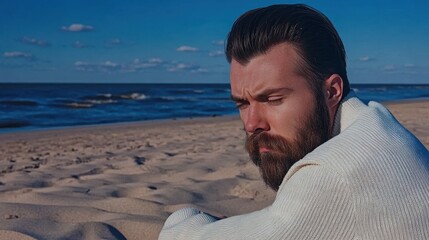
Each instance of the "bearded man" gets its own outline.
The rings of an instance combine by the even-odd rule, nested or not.
[[[415,239],[429,239],[429,151],[381,105],[375,102],[362,103],[350,89],[346,71],[345,50],[340,37],[330,21],[321,13],[305,5],[276,5],[250,11],[242,15],[234,24],[228,38],[226,49],[227,58],[231,65],[230,74],[232,99],[236,102],[247,135],[246,148],[252,161],[259,167],[263,180],[278,194],[272,206],[248,214],[220,219],[193,208],[182,209],[172,214],[165,223],[159,239]]]

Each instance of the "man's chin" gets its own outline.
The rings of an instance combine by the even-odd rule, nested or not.
[[[290,168],[294,163],[283,154],[269,152],[271,153],[266,153],[260,154],[259,163],[258,167],[262,177],[267,186],[268,186],[275,191],[277,191],[283,180]]]

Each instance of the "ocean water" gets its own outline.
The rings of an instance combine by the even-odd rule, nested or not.
[[[166,119],[228,115],[239,114],[230,98],[229,84],[0,84],[0,133],[34,129],[80,125],[136,121],[158,119]],[[355,92],[365,101],[374,100],[379,102],[415,98],[429,98],[429,85],[351,85]]]

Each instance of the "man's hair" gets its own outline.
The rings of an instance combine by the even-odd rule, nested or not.
[[[228,62],[231,63],[232,59],[244,65],[248,63],[252,58],[265,53],[272,47],[281,43],[289,43],[296,49],[301,59],[297,70],[299,74],[306,78],[309,85],[315,91],[320,91],[323,81],[333,74],[339,74],[343,80],[343,97],[349,92],[349,83],[346,70],[346,56],[343,44],[338,34],[333,25],[327,17],[320,12],[305,5],[301,4],[285,5],[274,5],[263,8],[254,9],[245,13],[236,20],[228,36],[225,52]]]

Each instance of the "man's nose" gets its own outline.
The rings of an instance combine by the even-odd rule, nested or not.
[[[246,119],[244,124],[246,132],[253,133],[258,133],[263,131],[267,131],[270,129],[266,116],[266,114],[262,111],[261,106],[257,106],[255,105],[253,106],[249,106],[249,110],[248,108]]]

